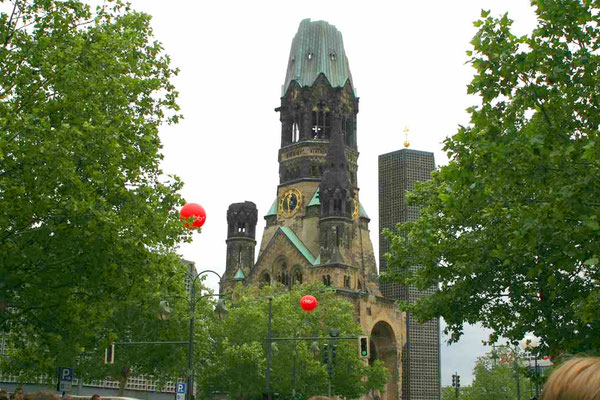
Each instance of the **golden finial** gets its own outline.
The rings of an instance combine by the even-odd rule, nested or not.
[[[409,130],[408,127],[405,127],[404,130],[405,136],[404,147],[407,148],[410,146],[410,142],[408,140],[408,134]]]

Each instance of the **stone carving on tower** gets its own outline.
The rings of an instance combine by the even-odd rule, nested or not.
[[[265,224],[257,259],[253,262],[256,207],[250,202],[232,204],[228,210],[227,269],[220,288],[226,290],[238,282],[250,285],[266,285],[278,282],[289,287],[299,283],[321,281],[354,304],[356,313],[365,334],[370,335],[373,352],[390,370],[392,376],[382,399],[401,399],[401,350],[405,340],[405,315],[399,311],[395,301],[383,296],[379,288],[376,261],[370,237],[369,218],[360,203],[357,179],[358,153],[356,124],[359,100],[356,96],[341,34],[334,26],[325,21],[302,20],[292,43],[280,106],[275,109],[279,113],[281,124],[281,147],[279,151],[279,183],[273,203],[265,218]],[[247,232],[238,232],[240,222],[248,220]],[[252,253],[252,261],[244,257]]]

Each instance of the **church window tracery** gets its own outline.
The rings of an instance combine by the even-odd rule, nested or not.
[[[314,107],[312,111],[312,129],[311,133],[313,139],[328,139],[330,135],[330,126],[329,109],[321,102],[318,106]]]
[[[275,276],[276,281],[286,286],[290,286],[290,281],[291,281],[285,257],[281,256],[275,262],[273,272]]]

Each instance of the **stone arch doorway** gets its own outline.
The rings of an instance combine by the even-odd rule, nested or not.
[[[386,367],[390,372],[390,378],[385,388],[385,392],[381,396],[382,400],[400,400],[398,383],[399,377],[398,370],[399,364],[396,337],[392,328],[387,322],[379,321],[373,326],[370,338],[371,354],[370,363],[377,359],[381,360]]]

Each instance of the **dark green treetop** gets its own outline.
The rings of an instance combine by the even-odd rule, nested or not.
[[[175,177],[165,176],[159,165],[161,158],[158,130],[162,123],[176,123],[179,118],[175,90],[170,80],[176,73],[159,43],[152,40],[150,16],[130,10],[129,6],[119,1],[110,1],[94,10],[81,1],[30,0],[26,1],[2,1],[4,11],[0,15],[0,193],[0,331],[8,335],[9,357],[2,359],[17,369],[52,371],[57,364],[73,365],[74,360],[105,347],[109,341],[122,336],[127,325],[116,323],[124,320],[128,309],[138,307],[140,312],[133,315],[144,319],[151,314],[150,308],[160,298],[158,283],[181,268],[181,261],[174,251],[178,242],[188,236],[179,221],[176,208],[184,202],[178,193],[182,183]]]

